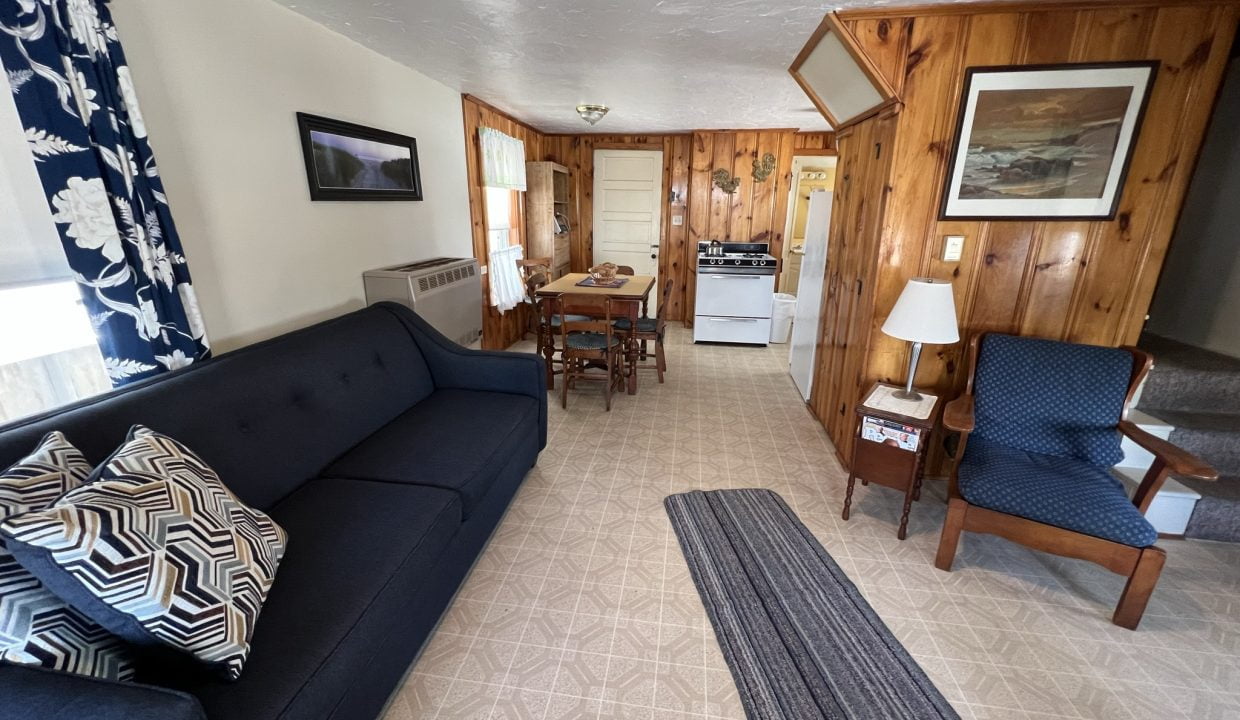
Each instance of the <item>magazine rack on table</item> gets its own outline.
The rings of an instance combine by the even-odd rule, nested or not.
[[[893,399],[889,393],[902,388],[884,383],[875,383],[856,407],[857,427],[842,517],[848,520],[855,482],[859,477],[863,484],[873,483],[903,491],[904,501],[897,537],[904,540],[912,501],[919,499],[925,455],[942,406],[941,398],[923,393],[924,403],[908,402],[906,411],[901,408],[901,402]]]

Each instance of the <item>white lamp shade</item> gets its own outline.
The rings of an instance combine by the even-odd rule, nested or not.
[[[959,341],[959,335],[952,286],[951,282],[927,278],[911,278],[907,284],[881,329],[885,334],[906,341],[933,344],[951,344]]]

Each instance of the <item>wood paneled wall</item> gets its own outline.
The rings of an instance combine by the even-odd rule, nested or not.
[[[953,5],[948,9],[871,9],[840,16],[900,95],[902,107],[897,117],[890,169],[878,167],[888,188],[869,290],[873,307],[859,318],[869,338],[849,351],[861,356],[859,374],[841,379],[850,405],[872,380],[902,380],[907,366],[907,344],[883,335],[879,329],[908,278],[922,274],[953,281],[963,336],[994,330],[1109,345],[1135,342],[1140,331],[1210,115],[1235,33],[1240,7],[1204,0],[1200,4],[1135,2],[1130,5],[1094,2],[984,6]],[[1115,220],[1106,221],[941,222],[937,216],[965,70],[968,66],[1134,60],[1162,61]],[[917,378],[918,385],[952,396],[963,386],[962,344],[926,349]],[[944,235],[965,235],[965,254],[959,262],[940,261]],[[837,367],[820,363],[815,384],[831,382]],[[844,457],[852,437],[832,433]],[[848,165],[850,148],[841,143],[841,164]],[[815,407],[821,416],[839,407]]]
[[[666,135],[549,135],[544,137],[543,158],[569,166],[572,176],[570,203],[577,215],[570,219],[577,232],[574,237],[573,269],[582,272],[594,263],[593,242],[593,155],[595,149],[622,148],[663,150],[665,202],[662,212],[659,270],[660,278],[672,278],[673,288],[667,318],[692,323],[697,242],[711,240],[769,242],[776,257],[782,250],[792,158],[797,151],[824,152],[833,150],[833,133],[799,133],[793,130],[719,131]],[[777,157],[777,169],[763,184],[752,181],[752,162],[770,151]],[[716,168],[725,168],[742,179],[737,192],[730,195],[714,187],[710,176]],[[673,215],[685,218],[681,226],[671,224]]]
[[[675,283],[668,309],[669,319],[682,319],[684,307],[684,294],[686,225],[672,226],[670,218],[674,215],[685,216],[687,204],[687,176],[689,164],[689,135],[546,135],[542,147],[543,159],[555,161],[570,168],[570,224],[574,228],[572,251],[572,270],[582,273],[594,264],[593,235],[593,187],[594,183],[593,162],[595,149],[625,148],[663,151],[663,182],[665,201],[661,211],[659,274],[661,278],[671,277]]]
[[[523,141],[526,146],[527,157],[535,160],[541,151],[543,135],[533,128],[505,114],[476,98],[466,95],[462,96],[472,238],[474,255],[482,266],[488,265],[488,258],[485,198],[479,152],[478,128],[491,127]],[[482,347],[486,349],[503,349],[520,340],[529,321],[527,310],[524,305],[501,315],[489,304],[489,274],[482,276],[483,335]],[[512,216],[516,241],[524,242],[523,197],[514,192]]]
[[[769,242],[776,257],[781,254],[793,155],[799,154],[827,154],[834,151],[834,133],[825,132],[798,133],[792,130],[705,131],[688,134],[650,135],[587,134],[577,135],[547,135],[474,97],[464,95],[463,105],[474,255],[484,265],[487,261],[485,202],[479,158],[478,127],[492,127],[524,141],[528,160],[551,160],[570,168],[570,225],[572,229],[571,267],[574,272],[583,272],[593,264],[593,150],[620,148],[662,150],[664,202],[661,213],[659,278],[674,281],[667,317],[671,320],[692,320],[697,241],[715,238],[728,241]],[[489,275],[483,278],[484,329],[483,348],[503,349],[520,340],[529,321],[524,306],[500,316],[489,304]],[[710,175],[716,167],[725,167],[742,179],[740,189],[730,196],[714,187]],[[771,151],[777,158],[777,169],[763,184],[752,181],[752,161]],[[523,214],[523,198],[516,198],[514,218]],[[685,218],[681,225],[672,224],[673,215]]]

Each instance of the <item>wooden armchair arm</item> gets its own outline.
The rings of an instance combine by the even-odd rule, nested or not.
[[[1119,431],[1138,445],[1153,454],[1172,473],[1179,476],[1206,481],[1218,480],[1218,472],[1199,458],[1167,441],[1149,433],[1130,421],[1124,420],[1119,423]]]
[[[1132,501],[1142,513],[1146,512],[1155,496],[1169,475],[1173,473],[1179,476],[1208,481],[1218,480],[1218,472],[1195,456],[1176,446],[1143,430],[1131,421],[1124,420],[1119,423],[1120,432],[1154,455],[1155,460],[1147,472],[1133,497]]]
[[[975,425],[974,410],[974,397],[970,394],[965,394],[949,402],[944,409],[943,424],[946,429],[957,432],[968,433],[972,431]]]

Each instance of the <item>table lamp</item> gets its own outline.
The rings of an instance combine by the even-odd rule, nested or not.
[[[951,282],[930,278],[920,277],[909,280],[881,329],[887,335],[913,343],[905,389],[894,391],[892,396],[902,400],[919,401],[923,397],[912,387],[923,343],[940,344],[951,344],[959,341],[956,313]]]

